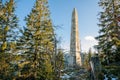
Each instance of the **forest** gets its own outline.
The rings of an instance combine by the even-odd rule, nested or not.
[[[36,1],[34,6],[31,11],[25,18],[26,26],[22,29],[18,24],[19,19],[15,13],[15,9],[16,9],[14,0],[7,0],[7,1],[3,3],[2,0],[0,0],[0,79],[3,80],[32,80],[36,79],[43,80],[54,80],[54,79],[59,77],[59,72],[61,68],[62,70],[63,64],[63,53],[61,49],[57,49],[57,42],[53,24],[52,23],[50,18],[50,14],[48,6],[48,1],[46,0],[38,0]]]
[[[19,18],[15,13],[16,8],[15,4],[16,4],[15,0],[0,0],[0,80],[61,80],[60,75],[61,77],[61,70],[65,70],[65,65],[64,52],[62,48],[57,48],[59,41],[55,32],[55,26],[54,26],[50,15],[50,11],[48,3],[48,0],[36,0],[33,7],[30,12],[24,19],[25,23],[26,21],[26,26],[19,26],[18,21],[19,23]],[[98,40],[98,44],[93,47],[97,50],[99,59],[101,64],[101,71],[97,73],[97,80],[104,80],[104,75],[108,75],[106,76],[111,80],[111,75],[113,75],[119,79],[120,79],[120,24],[120,0],[100,0],[98,4],[102,9],[103,10],[99,12],[99,25],[98,23],[99,30],[98,34],[100,35],[96,36],[96,40]],[[84,63],[82,67],[82,69],[86,70],[87,76],[86,80],[94,80],[93,78],[91,79],[89,69],[90,71],[90,65],[89,63],[92,57],[94,57],[93,52],[92,54],[91,49],[88,53],[84,53]],[[73,80],[75,79],[70,79]]]

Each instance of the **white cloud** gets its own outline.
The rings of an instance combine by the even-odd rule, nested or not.
[[[85,36],[87,37],[83,37],[85,38],[81,40],[81,44],[82,50],[83,52],[87,52],[91,47],[93,51],[95,51],[93,47],[95,47],[93,46],[98,44],[98,41],[92,36]]]
[[[86,35],[85,40],[90,41],[95,41],[95,38],[92,36],[87,36]]]

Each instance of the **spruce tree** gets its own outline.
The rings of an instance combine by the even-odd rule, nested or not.
[[[32,39],[33,41],[33,36],[30,31],[26,28],[24,26],[24,30],[20,30],[22,35],[17,41],[16,44],[15,52],[14,53],[19,55],[16,57],[20,58],[16,60],[17,64],[16,64],[19,68],[20,69],[16,70],[17,74],[15,75],[19,76],[16,78],[19,79],[22,77],[23,79],[30,78],[30,77],[33,73],[32,68],[31,64],[32,66],[33,56],[32,54],[34,54],[34,46],[33,48],[34,44],[33,42]]]
[[[52,80],[53,78],[53,72],[52,59],[54,51],[54,36],[53,32],[54,32],[51,19],[50,20],[50,15],[48,7],[48,3],[47,0],[36,0],[35,6],[33,8],[29,15],[27,16],[25,20],[26,20],[27,27],[31,34],[33,35],[32,40],[31,42],[35,45],[33,45],[33,51],[35,52],[31,53],[27,53],[32,56],[33,59],[31,63],[32,63],[34,77],[37,79],[41,79],[45,80],[47,79]]]
[[[9,46],[10,43],[16,40],[18,26],[17,22],[18,24],[18,19],[16,15],[15,14],[15,5],[14,0],[9,0],[8,2],[7,0],[5,4],[1,3],[2,4],[1,9],[0,13],[1,12],[0,18],[1,22],[0,20],[0,29],[2,29],[1,32],[1,36],[2,34],[1,39],[2,41],[1,44],[2,42],[1,46],[1,48],[2,46],[1,51],[4,51],[6,49],[10,49],[6,47]]]
[[[99,32],[99,36],[95,38],[99,41],[99,43],[97,47],[100,53],[104,54],[104,58],[106,59],[108,65],[111,61],[112,62],[120,60],[120,56],[119,58],[120,54],[120,25],[118,25],[118,21],[119,23],[118,19],[120,15],[120,0],[100,0],[99,4],[100,8],[101,6],[103,10],[100,12],[100,16],[99,21],[101,23],[98,24],[100,28]]]
[[[64,68],[64,53],[62,49],[58,49],[57,51],[58,53],[56,55],[56,61],[55,59],[56,63],[56,70],[57,74],[56,79],[59,80],[60,80],[61,70],[65,69]]]
[[[12,50],[13,50],[15,46],[14,45],[15,42],[14,42],[16,38],[16,34],[15,36],[17,29],[18,26],[17,25],[18,20],[17,17],[14,12],[15,10],[15,5],[14,0],[9,0],[7,1],[3,4],[2,0],[0,0],[0,64],[1,62],[0,67],[0,78],[4,80],[7,79],[12,79],[14,73],[12,72],[14,72],[14,68],[12,64],[11,65],[13,57]]]

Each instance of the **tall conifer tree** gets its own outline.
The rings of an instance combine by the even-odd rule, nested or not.
[[[97,37],[95,38],[99,41],[99,45],[96,47],[100,50],[98,51],[104,54],[108,64],[110,63],[108,62],[112,62],[118,60],[116,61],[120,60],[120,56],[119,58],[120,54],[120,25],[118,25],[119,20],[118,19],[120,15],[120,0],[100,0],[99,5],[103,9],[100,13],[100,17],[99,19],[100,23],[98,24],[100,28],[99,33],[100,35]]]
[[[0,19],[1,20],[0,23],[0,29],[2,29],[0,33],[1,33],[2,36],[0,36],[1,38],[2,43],[1,41],[1,48],[2,46],[1,51],[4,51],[5,49],[9,49],[9,47],[7,47],[10,43],[16,40],[18,26],[17,22],[18,24],[18,19],[14,12],[15,12],[15,5],[14,0],[10,0],[8,1],[4,4],[1,3],[2,5],[0,12],[1,12]]]
[[[11,64],[13,55],[12,52],[13,46],[14,48],[13,44],[11,46],[11,43],[15,43],[14,42],[16,37],[15,33],[16,34],[17,27],[18,27],[17,23],[18,21],[17,17],[14,12],[15,12],[15,5],[14,0],[9,0],[7,1],[3,4],[2,0],[0,0],[0,64],[1,62],[0,67],[0,79],[4,79],[2,80],[8,79],[12,79],[13,75],[13,71],[14,71],[12,66]]]
[[[33,60],[32,61],[32,65],[35,79],[36,78],[45,80],[47,79],[52,80],[53,78],[53,69],[52,62],[52,58],[54,51],[54,36],[53,32],[54,34],[51,18],[50,20],[50,15],[48,7],[48,3],[47,0],[36,0],[36,1],[35,5],[30,13],[26,18],[25,21],[26,19],[27,28],[33,36],[32,39],[32,43],[34,44],[33,47],[33,51],[35,51],[31,54],[32,53],[27,53],[32,56]]]

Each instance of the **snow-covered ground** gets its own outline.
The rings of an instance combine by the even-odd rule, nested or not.
[[[62,80],[66,79],[69,80],[70,76],[67,74],[65,72],[63,76],[60,76]]]
[[[114,77],[113,78],[111,74],[111,79],[114,80],[118,80],[118,78]],[[104,74],[105,78],[104,80],[108,80],[108,77],[105,75]]]
[[[72,79],[77,80],[82,80],[80,79],[85,80],[86,80],[86,75],[87,73],[85,69],[82,69],[78,70],[70,70],[66,72],[61,76],[59,77],[63,80],[68,80]]]

